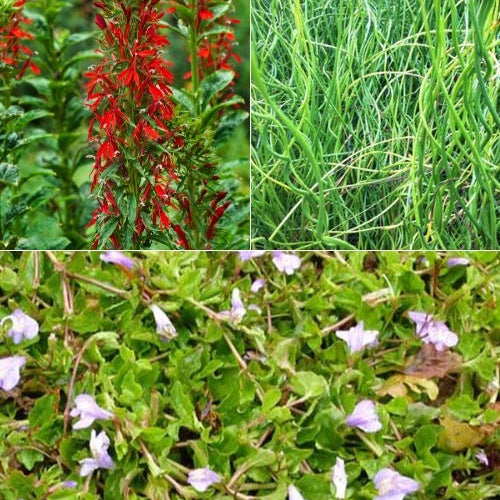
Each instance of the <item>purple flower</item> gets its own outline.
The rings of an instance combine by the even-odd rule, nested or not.
[[[192,486],[199,492],[204,492],[212,485],[221,482],[221,477],[216,473],[209,468],[198,468],[190,471],[188,475],[187,482]]]
[[[250,310],[255,311],[258,315],[262,314],[262,311],[260,307],[256,304],[251,304],[248,306],[248,310]]]
[[[295,271],[300,268],[301,264],[301,260],[296,254],[279,251],[275,251],[271,254],[273,255],[272,260],[278,270],[288,275],[293,275]]]
[[[153,304],[149,307],[153,313],[156,324],[156,331],[161,337],[162,335],[164,341],[168,341],[177,336],[177,332],[175,327],[170,320],[164,311],[158,306]]]
[[[403,500],[406,495],[418,491],[420,487],[419,483],[410,478],[401,475],[395,471],[389,468],[385,468],[378,471],[373,480],[378,492],[378,494],[374,500]]]
[[[265,279],[259,278],[260,279],[256,279],[252,284],[250,288],[250,291],[253,293],[257,293],[260,289],[264,287],[265,283]]]
[[[106,469],[111,469],[114,467],[114,463],[108,453],[108,450],[110,443],[109,439],[103,430],[97,436],[94,429],[91,431],[90,446],[92,457],[80,460],[81,468],[79,473],[81,477],[86,477],[99,468]]]
[[[121,266],[127,269],[132,270],[135,264],[133,259],[126,256],[120,251],[115,250],[113,251],[106,251],[100,254],[100,260],[104,261],[104,262],[116,264]]]
[[[69,488],[75,488],[79,485],[78,484],[76,481],[71,480],[67,480],[62,483],[62,487]]]
[[[235,288],[232,292],[231,309],[230,314],[230,318],[233,323],[237,324],[241,322],[246,313],[246,310],[241,300],[239,288]]]
[[[11,321],[12,325],[8,332],[8,336],[11,337],[14,343],[17,344],[22,343],[23,337],[30,340],[36,337],[39,330],[39,326],[37,321],[23,312],[21,309],[16,309],[12,314],[5,317],[0,321],[0,326],[7,320]]]
[[[79,421],[73,424],[73,429],[83,429],[91,426],[95,419],[100,419],[107,420],[114,415],[110,412],[99,407],[93,397],[87,394],[80,394],[75,399],[75,408],[70,413],[70,417],[80,417]]]
[[[489,460],[487,454],[483,451],[485,450],[480,450],[475,456],[478,461],[482,464],[488,466],[489,466]]]
[[[416,334],[422,339],[424,343],[430,343],[434,345],[439,352],[446,347],[454,347],[458,342],[458,336],[448,328],[444,322],[435,320],[430,314],[415,311],[411,311],[407,314],[416,326]]]
[[[25,365],[26,361],[23,356],[13,356],[0,359],[0,388],[6,391],[10,391],[19,383],[20,379],[20,369]]]
[[[332,473],[331,478],[336,490],[336,499],[345,499],[346,494],[347,482],[347,478],[345,470],[345,464],[343,459],[337,456],[336,462],[332,469]]]
[[[375,404],[370,400],[363,400],[358,402],[353,411],[346,419],[346,424],[350,427],[357,427],[366,432],[371,433],[379,431],[382,427],[382,425],[378,418],[375,408]]]
[[[250,259],[259,257],[265,254],[267,252],[264,250],[246,250],[244,251],[239,251],[239,256],[241,261],[244,262],[250,260]]]
[[[467,266],[470,264],[470,260],[468,258],[462,257],[453,257],[448,259],[446,263],[447,267],[463,266]]]
[[[362,350],[366,347],[372,347],[377,345],[378,343],[377,337],[379,332],[376,330],[364,330],[364,324],[362,321],[354,327],[352,327],[348,330],[340,330],[336,332],[336,336],[346,342],[351,353],[353,353]]]
[[[288,488],[288,500],[304,500],[304,498],[294,485],[290,485]]]

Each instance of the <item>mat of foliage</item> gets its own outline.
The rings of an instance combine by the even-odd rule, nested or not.
[[[457,266],[449,260],[464,254],[410,253],[300,253],[301,264],[282,273],[275,263],[284,255],[260,255],[244,261],[238,253],[153,252],[128,254],[134,261],[133,269],[101,261],[99,253],[1,252],[0,257],[0,320],[20,309],[40,323],[39,335],[16,344],[8,337],[9,320],[0,327],[0,357],[25,356],[19,384],[10,391],[0,390],[0,499],[103,499],[264,498],[270,500],[297,498],[316,500],[336,498],[330,470],[340,456],[345,462],[347,498],[370,499],[378,495],[372,478],[385,467],[417,481],[420,489],[411,498],[483,499],[499,495],[498,402],[498,370],[495,363],[498,340],[497,322],[498,253],[473,253]],[[429,355],[408,316],[409,310],[424,311],[443,321],[458,335],[458,345]],[[103,431],[109,436],[109,454],[115,466],[80,478],[81,461],[90,458],[90,433]],[[77,394],[88,393],[113,417],[95,421],[90,428],[73,429],[76,419],[71,416]],[[346,417],[363,398],[373,400],[382,428],[370,433],[345,425]],[[335,334],[363,321],[366,329],[379,331],[378,344],[350,355],[345,342]],[[186,481],[190,470],[209,467],[221,479],[201,494]],[[150,306],[159,306],[169,317],[178,334],[168,341],[159,333]],[[230,299],[236,287],[241,292],[241,305],[235,308]],[[260,291],[250,291],[256,279],[266,280]]]

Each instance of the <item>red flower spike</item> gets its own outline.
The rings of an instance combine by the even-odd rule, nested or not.
[[[96,14],[95,21],[96,26],[102,30],[106,30],[107,29],[107,25],[105,20],[102,15],[98,14]]]
[[[35,63],[31,62],[32,51],[20,41],[23,40],[30,40],[35,39],[33,35],[21,28],[22,24],[28,25],[32,23],[32,20],[27,18],[22,15],[22,9],[25,4],[25,0],[18,0],[13,5],[14,9],[11,14],[5,26],[0,27],[0,61],[17,69],[18,72],[15,78],[21,78],[28,68],[36,74],[40,74],[40,69]]]
[[[116,200],[123,199],[123,193],[137,197],[138,208],[135,223],[134,242],[139,245],[148,229],[144,221],[151,220],[155,226],[158,220],[162,229],[169,231],[172,225],[167,214],[167,207],[176,208],[171,199],[176,190],[170,187],[170,182],[178,182],[177,168],[170,157],[147,143],[159,141],[169,150],[180,146],[175,143],[168,122],[173,118],[174,106],[171,100],[173,76],[170,70],[171,63],[163,58],[162,48],[168,45],[169,41],[160,31],[163,27],[159,24],[164,14],[159,0],[141,0],[131,3],[124,0],[106,0],[93,3],[102,11],[94,17],[96,24],[102,31],[98,39],[102,56],[101,62],[86,73],[88,94],[87,105],[94,115],[89,128],[89,138],[98,143],[91,188],[97,199],[98,208],[93,218],[96,234],[103,234],[102,227],[111,216],[119,220],[110,242],[99,241],[97,245],[118,248],[122,245],[120,237],[122,230],[128,222],[125,214],[120,213]],[[155,181],[133,188],[134,177],[129,169],[137,167],[124,163],[133,144],[135,149],[134,162],[147,174],[154,176]],[[103,172],[113,167],[113,181],[102,182]],[[188,238],[177,233],[184,247],[188,246]],[[133,114],[128,115],[131,103],[136,109]]]

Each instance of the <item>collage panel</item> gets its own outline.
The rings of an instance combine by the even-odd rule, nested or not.
[[[498,471],[498,369],[494,353],[498,346],[498,307],[499,261],[497,253],[375,252],[127,252],[0,252],[0,498],[40,500],[191,499],[238,500],[413,499],[497,499],[500,489],[494,478]]]
[[[499,221],[498,213],[500,149],[498,34],[499,1],[424,0],[412,1],[369,0],[253,0],[252,17],[252,244],[259,249],[498,249]]]
[[[1,0],[0,13],[0,249],[243,249],[249,247],[250,203],[249,136],[250,0],[101,0]]]

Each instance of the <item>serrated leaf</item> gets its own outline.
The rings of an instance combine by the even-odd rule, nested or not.
[[[226,113],[221,120],[216,132],[215,137],[215,141],[218,145],[228,139],[232,135],[234,130],[242,123],[247,119],[249,115],[247,111],[241,110],[233,110]]]
[[[234,78],[234,72],[229,70],[218,70],[206,78],[201,82],[202,106],[203,107],[207,106],[211,100],[213,98],[221,91],[228,87]]]
[[[0,163],[0,184],[9,185],[17,185],[19,181],[19,170],[18,166],[7,163]]]

